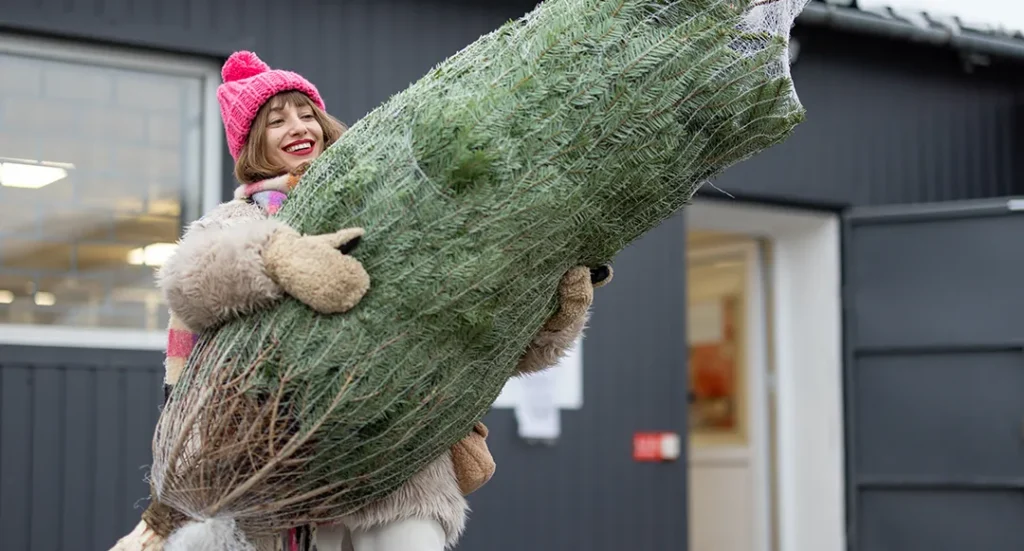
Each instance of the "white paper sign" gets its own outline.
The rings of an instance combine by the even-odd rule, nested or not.
[[[527,378],[533,378],[538,375],[544,376],[531,384],[551,386],[552,400],[556,408],[579,410],[583,404],[582,359],[582,345],[579,339],[558,364],[542,372],[526,377],[516,377],[509,380],[493,405],[494,408],[514,408],[524,400],[525,389],[524,384]]]
[[[560,410],[555,400],[555,396],[557,387],[556,374],[549,370],[540,372],[521,378],[520,383],[521,396],[515,406],[515,413],[518,425],[518,433],[520,437],[527,439],[556,440],[560,434]]]

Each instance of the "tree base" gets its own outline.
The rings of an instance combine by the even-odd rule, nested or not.
[[[110,551],[163,551],[166,539],[155,531],[148,524],[145,520],[141,520],[137,525],[132,532],[120,539],[117,543]]]

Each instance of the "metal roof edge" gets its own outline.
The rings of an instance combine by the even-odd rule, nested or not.
[[[948,28],[916,26],[908,21],[884,17],[859,9],[816,2],[810,2],[797,18],[797,23],[823,27],[926,44],[937,47],[948,47],[968,53],[990,55],[1024,61],[1024,41],[1006,36],[988,35],[966,30],[954,31]]]

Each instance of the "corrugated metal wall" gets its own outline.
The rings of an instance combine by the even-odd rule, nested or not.
[[[1020,182],[1022,149],[1020,92],[1024,87],[1022,66],[978,67],[969,75],[956,52],[895,41],[890,42],[814,29],[798,28],[795,33],[801,43],[800,54],[792,69],[800,97],[808,110],[808,117],[788,142],[732,169],[715,184],[732,194],[772,200],[840,206],[952,200],[1005,195],[1024,191]]]
[[[1,549],[15,551],[68,551],[107,550],[138,521],[149,490],[144,478],[151,460],[149,444],[163,398],[161,356],[152,352],[114,351],[0,346],[0,519]]]
[[[495,477],[469,500],[474,508],[463,547],[467,550],[575,549],[602,550],[686,550],[687,535],[687,476],[684,463],[642,464],[632,462],[632,436],[635,431],[658,430],[686,432],[687,386],[685,331],[685,265],[681,239],[686,233],[682,216],[675,217],[619,255],[614,282],[596,291],[595,310],[583,349],[583,410],[562,412],[562,439],[552,448],[527,446],[516,435],[516,421],[508,410],[493,411],[485,421],[492,431],[488,441],[498,465]]]
[[[686,478],[683,464],[638,465],[629,461],[631,431],[649,429],[685,430],[684,227],[679,216],[628,249],[619,260],[616,282],[600,292],[585,354],[585,409],[563,414],[564,439],[554,448],[529,448],[517,440],[512,414],[501,410],[488,416],[493,452],[499,463],[496,478],[471,499],[475,510],[462,549],[583,548],[596,550],[686,548]],[[965,76],[953,57],[905,45],[878,45],[863,39],[841,42],[810,32],[794,72],[811,117],[790,142],[730,171],[716,185],[743,198],[833,206],[963,198],[1010,193],[1018,190],[1016,81],[985,71]],[[252,48],[271,64],[299,71],[318,83],[332,112],[349,123],[484,32],[529,9],[533,2],[483,3],[399,0],[273,2],[262,0],[160,2],[152,0],[4,0],[0,28],[193,53],[221,59],[236,48]],[[147,493],[140,468],[147,463],[149,431],[157,413],[160,361],[151,354],[92,353],[0,348],[3,400],[0,421],[0,533],[17,538],[11,549],[81,549],[79,541],[89,541],[89,549],[104,549],[138,517],[130,506]],[[95,436],[83,431],[102,426],[114,427],[117,436]],[[42,524],[58,517],[66,519],[60,532]],[[81,449],[86,459],[70,455]]]

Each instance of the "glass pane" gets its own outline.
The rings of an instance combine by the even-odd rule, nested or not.
[[[202,90],[200,78],[158,74],[159,66],[151,72],[125,70],[113,67],[0,54],[0,323],[163,330],[168,314],[152,279],[160,258],[180,235],[186,214],[198,211],[198,205],[182,203],[198,197],[199,178]]]
[[[689,419],[691,434],[705,442],[740,443],[745,436],[745,427],[746,341],[748,328],[746,318],[748,260],[743,249],[733,248],[729,244],[747,242],[737,237],[703,233],[690,237],[687,276],[688,295],[687,332],[689,351],[688,369],[690,394]]]

